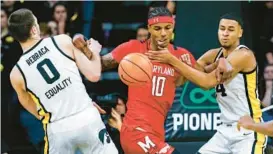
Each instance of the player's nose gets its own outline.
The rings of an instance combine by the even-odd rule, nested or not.
[[[228,30],[226,30],[223,32],[223,36],[228,36],[229,34]]]
[[[161,34],[162,37],[165,37],[167,34],[166,30],[162,29]]]

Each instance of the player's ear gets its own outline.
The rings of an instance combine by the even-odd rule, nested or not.
[[[239,33],[239,38],[241,38],[243,34],[243,30],[240,26]]]
[[[34,25],[33,25],[30,31],[31,35],[35,35],[37,32],[37,27]]]

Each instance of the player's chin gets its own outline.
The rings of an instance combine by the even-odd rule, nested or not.
[[[168,47],[168,42],[166,42],[163,44],[157,45],[162,49],[164,49]]]
[[[221,43],[221,46],[224,48],[230,48],[228,47],[232,46],[227,43]]]

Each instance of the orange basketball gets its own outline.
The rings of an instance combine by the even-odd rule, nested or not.
[[[118,71],[120,79],[122,80],[122,82],[129,86],[135,86],[144,84],[150,82],[152,77],[152,68],[153,66],[149,59],[145,55],[138,53],[133,53],[124,57],[121,61],[119,65]]]

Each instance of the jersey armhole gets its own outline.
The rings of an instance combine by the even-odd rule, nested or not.
[[[59,47],[56,42],[53,36],[51,38],[54,45],[62,55],[63,55],[74,62],[76,61],[71,57],[63,52]]]
[[[215,58],[214,57],[214,62],[217,62],[215,61],[221,57],[221,55],[220,55],[222,52],[222,47],[218,52]]]
[[[24,74],[22,70],[18,64],[16,64],[16,66],[20,72],[23,78],[25,86],[25,90],[29,89],[27,87],[27,82]]]

